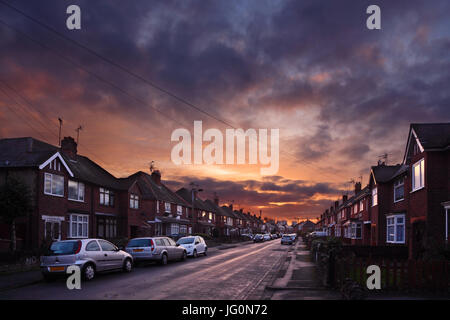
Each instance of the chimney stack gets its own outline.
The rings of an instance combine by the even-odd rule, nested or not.
[[[159,170],[154,170],[151,175],[152,180],[158,185],[161,185],[161,174]]]
[[[357,195],[361,190],[361,182],[356,182],[355,184],[355,188],[354,192],[355,190],[355,195]]]
[[[215,194],[214,198],[214,202],[218,207],[219,205],[219,196],[218,198],[217,194]]]
[[[344,195],[342,196],[343,202],[346,202],[348,198],[348,196],[346,195]]]
[[[232,212],[233,210],[233,204],[230,204],[229,207],[231,210]]]
[[[337,209],[339,205],[339,201],[335,201],[335,209]]]
[[[75,138],[69,137],[64,137],[64,138],[61,142],[61,151],[65,154],[71,158],[75,158],[77,153],[77,144],[74,139]]]

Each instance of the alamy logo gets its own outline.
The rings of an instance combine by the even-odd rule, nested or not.
[[[377,289],[381,289],[381,271],[379,266],[375,265],[371,265],[367,267],[366,273],[371,275],[367,278],[366,284],[368,289],[370,290]]]
[[[81,272],[80,267],[75,265],[72,265],[67,268],[66,273],[69,274],[69,275],[66,281],[66,285],[69,290],[77,289],[81,289]]]
[[[202,121],[194,121],[193,158],[193,164],[197,165],[206,164],[216,164],[220,165],[225,164],[236,164],[241,165],[246,164],[246,146],[248,141],[248,164],[253,165],[259,164],[265,166],[260,168],[261,175],[274,175],[278,172],[279,166],[279,129],[270,129],[270,142],[269,144],[268,129],[248,129],[245,131],[242,129],[226,129],[225,134],[225,151],[224,148],[224,138],[222,133],[219,129],[211,128],[204,131]],[[171,155],[171,160],[175,165],[188,164],[192,164],[192,142],[190,130],[179,128],[172,132],[171,139],[172,142],[177,141],[178,143],[172,148]],[[203,148],[203,142],[209,143]]]

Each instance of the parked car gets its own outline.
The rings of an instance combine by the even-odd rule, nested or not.
[[[44,279],[49,280],[59,275],[66,275],[66,271],[69,266],[75,265],[81,268],[81,274],[85,280],[92,280],[97,272],[116,270],[122,270],[125,272],[131,272],[133,267],[133,257],[128,253],[120,249],[110,242],[103,239],[84,239],[80,240],[69,240],[57,241],[52,243],[47,254],[42,257],[40,266]]]
[[[207,247],[206,243],[202,237],[200,236],[187,236],[189,237],[184,237],[180,238],[177,242],[177,246],[179,246],[185,248],[187,253],[187,256],[191,256],[195,258],[200,254],[204,254],[206,257],[207,253]]]
[[[283,237],[281,239],[281,243],[282,245],[287,244],[291,245],[294,244],[294,239],[292,235],[283,235]]]
[[[263,242],[264,240],[264,236],[261,234],[256,234],[253,239],[253,240],[255,243],[258,242]]]
[[[253,240],[253,235],[251,234],[241,234],[241,237],[248,238],[249,240]]]
[[[325,231],[314,231],[310,233],[309,236],[312,237],[323,237],[327,236],[327,232]]]
[[[167,237],[143,237],[141,238],[134,238],[129,241],[125,249],[128,253],[132,255],[134,260],[136,263],[144,261],[156,261],[165,266],[170,260],[185,260],[187,256],[186,248],[177,246],[174,240]]]
[[[270,234],[264,234],[263,239],[263,241],[268,241],[272,240],[272,238]]]
[[[277,234],[270,234],[271,239],[273,240],[277,238]]]

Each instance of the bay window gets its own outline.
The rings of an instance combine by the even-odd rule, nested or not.
[[[87,238],[88,236],[88,230],[89,222],[88,215],[71,214],[70,216],[69,237],[72,238]]]

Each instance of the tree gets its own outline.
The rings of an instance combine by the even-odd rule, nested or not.
[[[6,224],[10,225],[10,231],[11,241],[10,250],[14,252],[16,249],[16,219],[27,215],[32,209],[30,189],[20,180],[15,178],[9,177],[4,185],[0,189],[0,220]]]

